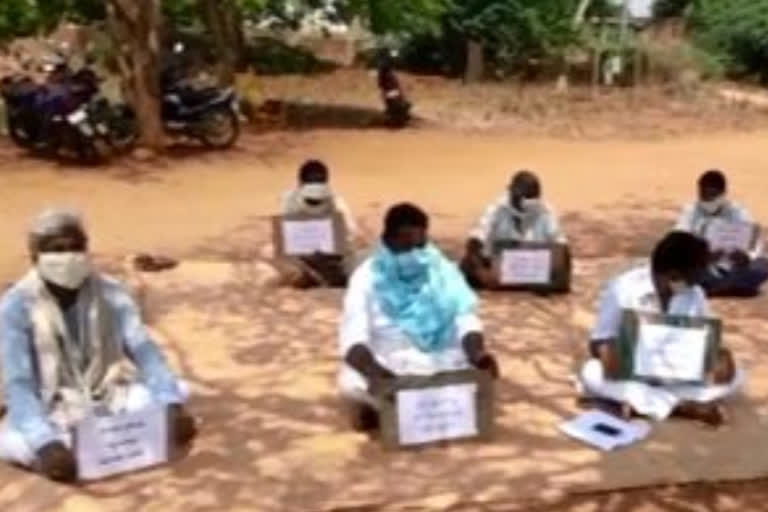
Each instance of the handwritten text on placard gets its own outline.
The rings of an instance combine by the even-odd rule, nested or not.
[[[284,220],[282,223],[284,250],[287,255],[294,256],[303,256],[313,254],[317,252],[325,254],[332,254],[336,253],[333,221],[330,217],[326,219],[298,220]]]
[[[634,357],[634,373],[639,376],[667,380],[694,382],[701,380],[704,376],[708,329],[679,327],[646,323],[641,322]]]
[[[76,440],[76,454],[80,480],[97,480],[121,473],[133,471],[164,463],[168,457],[168,441],[167,413],[165,408],[149,408],[139,412],[108,416],[87,418],[78,425],[75,432]]]
[[[730,222],[719,219],[716,219],[709,224],[706,231],[706,238],[709,243],[711,248],[716,251],[724,250],[726,251],[739,250],[747,252],[751,250],[755,231],[755,225],[742,222]]]
[[[439,387],[399,391],[397,395],[397,413],[400,445],[414,445],[446,440],[466,438],[478,435],[478,428],[476,404],[478,388],[476,383],[467,383]]]
[[[506,249],[501,253],[500,280],[503,285],[545,285],[551,282],[552,252],[548,249]]]

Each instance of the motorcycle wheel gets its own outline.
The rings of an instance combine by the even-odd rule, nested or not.
[[[209,148],[219,150],[228,149],[233,146],[239,137],[240,131],[239,120],[235,112],[230,109],[217,109],[210,112],[203,117],[200,122],[200,139],[203,144]]]
[[[110,122],[109,128],[108,141],[111,147],[119,153],[125,153],[131,150],[135,144],[138,138],[138,130],[136,120],[134,116],[121,113],[113,117]]]

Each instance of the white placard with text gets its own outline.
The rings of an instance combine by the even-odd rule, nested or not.
[[[552,253],[550,249],[504,249],[501,254],[500,269],[499,267],[501,285],[545,285],[551,283],[552,263]]]
[[[709,329],[705,327],[691,328],[645,323],[640,323],[634,358],[634,373],[638,376],[664,380],[690,382],[701,381],[704,377],[705,365],[707,353]]]
[[[283,245],[285,254],[291,256],[302,256],[311,255],[315,253],[336,254],[334,225],[332,217],[327,219],[283,220],[282,225]]]
[[[705,235],[710,247],[714,251],[727,251],[740,250],[748,253],[752,248],[754,238],[755,228],[753,224],[742,222],[731,222],[720,219],[715,219],[707,226]]]
[[[168,419],[166,407],[151,407],[138,412],[106,416],[94,416],[86,418],[75,428],[75,441],[79,478],[86,481],[103,479],[113,475],[130,472],[162,464],[168,460]]]
[[[467,383],[430,388],[398,391],[397,396],[397,411],[399,440],[401,445],[416,445],[439,441],[473,437],[478,435],[477,401],[478,387],[476,383]]]

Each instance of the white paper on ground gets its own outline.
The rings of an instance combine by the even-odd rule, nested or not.
[[[722,219],[713,219],[706,228],[705,236],[712,250],[722,250],[726,251],[739,250],[748,252],[752,249],[752,245],[754,233],[754,225],[749,223],[741,222],[733,222]]]
[[[620,447],[625,447],[645,439],[650,432],[650,426],[647,422],[638,420],[630,422],[623,420],[599,410],[591,410],[583,413],[572,420],[562,423],[559,427],[562,432],[573,438],[605,451],[610,451]],[[616,432],[614,436],[604,432],[605,427]]]
[[[692,328],[671,326],[658,324],[640,323],[634,357],[634,372],[637,376],[654,378],[662,380],[689,382],[694,382],[702,380],[704,376],[704,368],[707,346],[708,327]]]
[[[303,256],[313,254],[317,252],[327,254],[332,254],[336,253],[333,221],[330,217],[325,219],[291,220],[282,220],[283,245],[285,254],[291,256]]]
[[[538,284],[545,285],[550,283],[552,267],[552,252],[548,249],[506,249],[501,252],[500,273],[500,282],[504,285],[534,285]]]
[[[438,441],[473,437],[478,435],[477,412],[476,402],[478,389],[476,383],[466,383],[424,389],[402,390],[397,393],[397,411],[399,440],[401,445],[415,445]]]
[[[161,464],[168,460],[168,438],[167,411],[165,407],[151,407],[138,412],[106,416],[94,416],[86,418],[75,429],[75,441],[79,478],[86,481],[102,479],[117,474],[134,471]]]

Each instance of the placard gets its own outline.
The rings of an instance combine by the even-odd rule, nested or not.
[[[525,285],[546,285],[551,282],[552,272],[552,251],[548,249],[503,249],[500,255],[499,278],[502,285],[516,286]]]
[[[570,289],[572,266],[569,246],[561,244],[509,241],[499,241],[494,244],[493,250],[494,258],[493,266],[497,276],[500,288],[511,290],[525,290],[558,293],[567,293]]]
[[[704,327],[695,328],[643,323],[640,326],[634,354],[634,374],[642,377],[667,381],[693,382],[704,380],[707,351],[708,328]]]
[[[138,412],[104,416],[92,416],[85,419],[75,428],[74,437],[75,456],[77,461],[79,478],[85,481],[99,480],[115,475],[139,470],[165,463],[168,459],[168,417],[166,407],[151,407]]]
[[[420,389],[400,390],[397,394],[398,437],[403,446],[423,444],[439,441],[475,437],[478,433],[476,407],[478,387],[476,383],[467,383]]]
[[[621,363],[620,378],[670,384],[681,383],[702,384],[715,363],[721,340],[722,324],[720,319],[659,314],[624,310],[618,340],[618,347]]]
[[[493,424],[493,381],[488,373],[475,370],[440,373],[430,377],[407,376],[396,379],[392,399],[381,398],[382,441],[390,448],[408,448],[441,442],[490,438]]]
[[[738,250],[746,252],[752,251],[756,246],[760,231],[759,226],[755,224],[742,222],[733,222],[722,219],[714,219],[707,226],[705,230],[705,237],[713,251],[729,251]]]
[[[343,255],[346,249],[345,245],[346,241],[345,229],[343,220],[339,214],[323,216],[295,215],[273,217],[273,239],[276,255],[293,257],[310,256],[316,253],[331,255]]]

